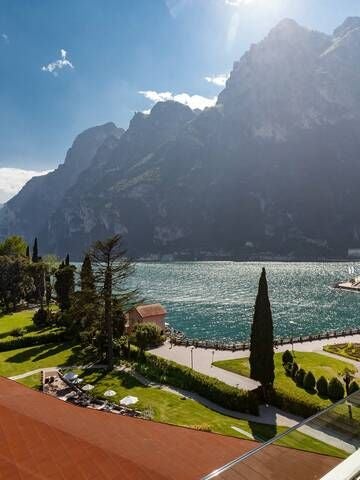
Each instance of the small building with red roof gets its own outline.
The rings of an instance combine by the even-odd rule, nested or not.
[[[126,328],[128,333],[130,333],[134,330],[136,326],[142,323],[151,323],[155,324],[160,328],[162,332],[165,330],[165,320],[167,312],[165,308],[159,303],[154,304],[145,304],[139,305],[135,307],[128,312],[126,316]]]

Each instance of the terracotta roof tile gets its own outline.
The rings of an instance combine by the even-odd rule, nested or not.
[[[0,480],[98,480],[143,480],[196,479],[241,453],[250,450],[254,446],[253,442],[237,440],[233,438],[106,413],[74,406],[0,377]]]
[[[199,479],[206,474],[255,447],[255,442],[203,432],[77,407],[0,377],[0,480],[186,480]],[[293,468],[293,474],[297,471],[293,466],[296,461],[316,471],[331,467],[339,463],[338,459],[274,446],[269,448],[269,452],[274,454],[273,470],[279,469],[276,478],[283,479],[280,472]],[[236,470],[221,478],[236,478],[253,479],[246,472],[250,467],[238,464]],[[253,474],[258,474],[255,467]]]
[[[167,312],[165,308],[160,304],[151,304],[147,305],[140,305],[136,307],[135,308],[139,315],[143,318],[151,317],[152,316],[165,315]]]

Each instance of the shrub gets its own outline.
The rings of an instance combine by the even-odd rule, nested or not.
[[[131,337],[130,341],[134,344],[139,348],[140,352],[143,352],[146,348],[157,346],[162,343],[163,339],[162,337],[160,328],[156,324],[150,323],[144,323],[137,325]]]
[[[312,372],[310,371],[306,373],[303,384],[305,389],[310,392],[313,391],[314,391],[316,382],[315,378]]]
[[[292,365],[292,366],[291,376],[294,380],[299,369],[299,367],[297,363],[295,361]]]
[[[289,395],[285,392],[273,390],[270,394],[269,401],[270,404],[279,408],[287,412],[306,418],[311,416],[317,413],[321,408],[317,403],[313,403],[311,398],[305,401],[294,397]]]
[[[24,330],[21,328],[17,328],[13,329],[13,330],[9,332],[10,336],[15,337],[22,337],[24,334]]]
[[[330,381],[328,387],[328,395],[331,400],[336,401],[341,400],[344,396],[345,391],[343,386],[339,379],[335,377],[333,377]]]
[[[136,364],[136,369],[146,377],[154,381],[160,382],[186,390],[194,392],[223,407],[231,410],[258,415],[258,401],[256,395],[250,392],[239,389],[226,384],[215,378],[207,376],[169,360],[158,357],[149,353],[145,353],[142,361]]]
[[[359,386],[357,382],[356,381],[352,381],[349,387],[349,395],[353,393],[354,393],[359,390]]]
[[[323,376],[321,376],[317,381],[316,386],[318,393],[320,396],[327,397],[328,395],[328,383],[327,379]]]
[[[11,340],[5,341],[0,342],[0,352],[33,346],[46,344],[47,343],[58,343],[62,342],[66,340],[64,332],[54,332],[35,336],[31,336],[31,335],[15,338]]]
[[[36,327],[43,327],[47,326],[49,322],[47,321],[49,320],[47,311],[43,309],[40,308],[40,309],[36,311],[33,317],[33,322]]]
[[[283,353],[282,358],[283,365],[287,365],[288,363],[292,364],[293,362],[293,357],[292,353],[288,350],[287,350]]]
[[[286,375],[290,376],[292,375],[292,371],[293,365],[292,363],[286,363],[284,366],[286,374]]]
[[[300,368],[297,372],[295,378],[296,383],[299,387],[303,387],[304,383],[304,380],[306,373],[304,369]]]

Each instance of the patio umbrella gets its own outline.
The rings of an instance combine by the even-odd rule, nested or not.
[[[134,396],[127,396],[120,400],[120,404],[123,405],[127,406],[135,404],[138,402],[138,398]]]
[[[78,375],[72,372],[67,372],[64,376],[64,378],[70,381],[72,381],[78,378]]]
[[[94,387],[94,386],[90,384],[87,384],[85,385],[81,388],[85,391],[89,391],[93,389]]]
[[[107,390],[106,392],[105,390],[104,396],[109,397],[115,396],[116,394],[116,392],[112,390]]]
[[[75,378],[73,381],[74,384],[79,384],[83,382],[83,379],[81,378]]]

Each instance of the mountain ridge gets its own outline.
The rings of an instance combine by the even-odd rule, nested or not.
[[[136,113],[126,131],[117,136],[109,134],[99,143],[91,159],[45,216],[43,223],[37,231],[46,249],[61,255],[70,250],[78,258],[93,240],[116,233],[123,233],[131,254],[137,258],[160,258],[165,255],[177,258],[258,258],[266,256],[280,256],[290,258],[333,258],[346,256],[347,248],[360,243],[360,222],[354,201],[360,177],[360,47],[360,18],[348,18],[330,35],[305,28],[286,18],[272,29],[264,40],[253,46],[236,62],[216,105],[199,113],[173,101],[156,103],[149,114]],[[6,204],[0,215],[0,232],[23,233],[27,239],[36,233],[17,226],[24,224],[21,193]],[[39,184],[31,187],[40,192],[44,187]],[[16,217],[11,223],[6,215]]]

